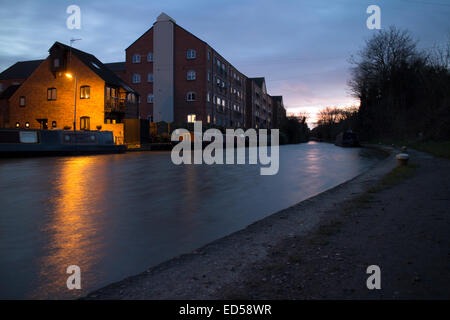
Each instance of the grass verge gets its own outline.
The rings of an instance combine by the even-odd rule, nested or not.
[[[406,166],[398,166],[391,171],[382,178],[378,183],[378,184],[368,190],[368,193],[375,193],[392,187],[413,176],[415,174],[416,170],[419,166],[413,163],[410,163]]]
[[[450,141],[421,141],[399,140],[382,140],[376,143],[380,143],[388,145],[392,145],[398,147],[406,146],[413,149],[431,154],[437,157],[440,157],[450,159]]]

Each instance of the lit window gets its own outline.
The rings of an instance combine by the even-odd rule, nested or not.
[[[207,123],[210,123],[211,121],[211,115],[208,114],[207,117]]]
[[[187,74],[187,80],[195,80],[196,78],[196,72],[191,70],[191,72],[190,70]]]
[[[153,83],[154,79],[153,73],[148,73],[147,80],[149,83]]]
[[[147,96],[147,103],[153,103],[154,97],[155,96],[151,93],[150,92]]]
[[[57,92],[56,88],[48,88],[47,93],[47,100],[50,101],[55,101],[57,98]]]
[[[196,51],[193,49],[189,49],[187,52],[187,59],[195,59],[196,57]]]
[[[196,99],[196,93],[194,92],[188,92],[187,95],[187,101],[195,101]]]
[[[140,83],[141,81],[141,79],[140,74],[133,74],[133,78],[132,82],[135,83]]]
[[[222,102],[222,106],[225,107],[226,106],[226,102],[223,98]]]
[[[136,95],[133,93],[129,93],[128,96],[128,102],[130,103],[134,103],[132,104],[136,103]]]
[[[196,121],[196,115],[194,114],[189,114],[187,117],[187,121],[188,123],[192,123]]]
[[[81,87],[80,88],[80,99],[90,99],[90,86],[83,86]]]
[[[26,103],[26,101],[25,96],[21,96],[19,100],[19,103],[20,107],[25,107]]]
[[[81,117],[80,120],[80,130],[90,130],[90,117]]]
[[[147,61],[149,62],[153,62],[153,52],[149,52],[151,53],[148,53],[147,57]]]
[[[135,63],[140,63],[141,61],[141,56],[138,54],[137,54],[133,55],[133,57],[132,62]]]

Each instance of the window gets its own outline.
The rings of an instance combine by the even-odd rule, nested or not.
[[[187,95],[187,101],[195,101],[196,99],[196,93],[194,92],[188,92]]]
[[[21,96],[19,99],[19,103],[20,107],[25,107],[26,103],[26,101],[25,96]]]
[[[149,62],[153,62],[153,52],[149,52],[151,53],[148,53],[147,57],[147,61]]]
[[[56,128],[57,126],[57,122],[56,121],[52,121],[52,128]]]
[[[208,51],[208,56],[207,54],[208,60],[210,60],[211,56],[211,51]]]
[[[196,78],[196,72],[191,70],[192,71],[188,71],[187,76],[187,80],[195,80]]]
[[[141,79],[140,74],[133,74],[133,77],[132,82],[135,83],[140,83],[141,81]]]
[[[210,102],[210,92],[208,92],[207,95],[207,102]]]
[[[210,80],[211,76],[210,78],[211,74],[209,70],[207,74],[207,80],[210,81]]]
[[[60,66],[60,60],[57,58],[53,60],[53,64],[54,68],[59,68]]]
[[[90,86],[81,86],[80,89],[80,99],[90,99]]]
[[[188,49],[187,54],[187,59],[195,59],[196,57],[196,51],[193,49]]]
[[[147,103],[153,103],[154,97],[153,93],[149,93],[147,96]]]
[[[153,73],[148,73],[147,78],[147,82],[152,83],[153,83],[154,79]]]
[[[211,115],[208,114],[207,117],[207,123],[211,123]]]
[[[90,117],[87,117],[85,116],[80,118],[80,130],[90,130]]]
[[[192,123],[196,121],[196,115],[194,114],[189,114],[187,117],[187,121],[188,123]]]
[[[129,93],[128,96],[128,102],[134,104],[136,103],[136,95],[133,93]]]
[[[133,57],[132,62],[135,63],[140,63],[141,61],[141,56],[138,54],[137,54],[133,55]]]
[[[3,84],[0,83],[0,92],[3,91]]]
[[[50,101],[55,101],[57,98],[57,92],[56,88],[48,88],[47,93],[47,100]]]

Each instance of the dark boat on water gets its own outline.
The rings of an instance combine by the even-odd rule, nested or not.
[[[108,131],[77,131],[55,130],[8,129],[0,129],[0,158],[11,157],[44,156],[66,155],[97,154],[121,153],[126,151],[125,145],[115,145],[114,140],[113,133]]]
[[[335,143],[336,146],[347,147],[359,147],[360,145],[359,140],[357,135],[351,131],[345,131],[347,132],[342,132],[338,134],[336,138]]]

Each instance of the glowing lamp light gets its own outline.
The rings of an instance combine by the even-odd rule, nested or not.
[[[27,129],[28,128],[30,127],[30,123],[28,122],[27,121],[25,125]]]
[[[66,73],[65,76],[68,78],[72,79],[73,77],[74,76],[70,73]]]

